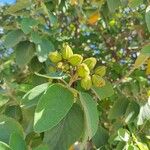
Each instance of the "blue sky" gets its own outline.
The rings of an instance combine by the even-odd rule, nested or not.
[[[8,4],[12,4],[16,2],[16,0],[0,0],[0,5]]]

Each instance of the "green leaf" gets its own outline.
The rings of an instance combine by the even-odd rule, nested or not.
[[[55,48],[54,47],[53,43],[47,39],[42,39],[41,43],[37,45],[36,52],[37,50],[37,55],[40,62],[43,62],[47,60],[48,56],[48,55],[52,50],[53,52]]]
[[[142,54],[148,56],[150,56],[150,44],[146,45],[142,48],[141,53]]]
[[[11,14],[16,13],[16,12],[26,8],[30,6],[31,6],[31,1],[29,0],[19,0],[19,2],[18,0],[16,4],[11,6],[6,10],[5,14]]]
[[[126,145],[126,142],[122,141],[120,142],[119,142],[115,150],[124,150]]]
[[[34,128],[35,132],[42,132],[50,129],[57,125],[66,115],[72,106],[73,105],[74,97],[71,91],[65,87],[59,84],[52,84],[54,85],[50,85],[50,86],[47,90],[41,97],[35,111],[34,122]]]
[[[130,134],[128,130],[121,128],[118,130],[118,135],[121,141],[123,141],[128,142],[128,141],[130,138]]]
[[[32,31],[32,27],[33,27],[38,24],[38,21],[32,18],[22,18],[21,23],[21,27],[22,31],[26,34],[30,33]]]
[[[64,119],[56,126],[50,130],[46,132],[45,133],[44,138],[44,142],[49,145],[50,150],[65,150],[69,149],[69,148],[74,142],[78,141],[80,137],[82,134],[84,127],[84,115],[82,110],[79,105],[75,104],[73,106]]]
[[[108,7],[110,11],[111,12],[115,12],[115,11],[121,4],[120,0],[107,0]]]
[[[37,104],[39,100],[39,99],[43,93],[47,90],[49,84],[48,83],[44,83],[44,84],[39,85],[35,87],[26,93],[23,97],[21,101],[22,108],[23,107],[31,107],[37,105]]]
[[[123,98],[120,98],[116,101],[111,109],[110,109],[108,117],[110,119],[116,119],[121,116],[125,114],[127,108],[129,103],[129,100],[127,98],[121,97]]]
[[[9,146],[5,143],[1,141],[0,142],[0,150],[11,150]]]
[[[30,41],[22,41],[24,42],[20,42],[16,47],[16,62],[19,67],[23,67],[28,64],[33,57],[34,56],[35,48],[34,44],[29,42]]]
[[[150,118],[150,98],[146,103],[140,106],[140,112],[139,112],[137,124],[140,125],[142,125],[143,124],[145,120],[149,120]]]
[[[0,97],[0,107],[6,104],[9,100],[9,98],[8,97],[1,94]]]
[[[125,116],[125,121],[126,123],[133,122],[135,120],[139,113],[140,107],[136,102],[132,100],[129,104],[126,111]]]
[[[34,150],[49,150],[48,146],[43,144],[35,148],[32,149]]]
[[[10,140],[9,144],[11,149],[14,150],[27,150],[26,144],[23,138],[23,137],[16,133],[13,133],[10,138]]]
[[[149,32],[150,32],[150,6],[148,6],[146,10],[145,17],[146,24]]]
[[[12,133],[17,133],[21,135],[23,138],[23,130],[20,124],[13,119],[5,116],[3,115],[1,115],[0,118],[0,141],[2,141],[6,143],[9,143],[9,140]]]
[[[7,48],[12,48],[13,47],[21,41],[23,40],[24,34],[21,30],[15,30],[8,32],[6,36],[4,38],[4,46]]]
[[[102,98],[103,99],[110,97],[114,94],[114,91],[112,86],[110,82],[106,82],[106,85],[105,86],[100,88],[96,87],[93,87],[93,89],[96,93],[101,101]]]
[[[135,8],[138,7],[143,4],[143,0],[129,0],[129,7]]]
[[[107,144],[108,144],[109,135],[106,129],[105,129],[101,126],[100,125],[95,135],[92,139],[93,142],[97,149],[98,148],[99,148]]]
[[[36,32],[31,32],[31,42],[35,43],[36,44],[37,44],[41,43],[41,39],[40,35]]]
[[[136,141],[136,143],[140,150],[149,150],[149,147],[148,149],[147,144],[140,142]]]
[[[138,147],[137,147],[134,145],[130,144],[129,146],[128,144],[126,149],[129,150],[139,150]]]
[[[87,135],[89,138],[90,139],[95,135],[98,128],[99,119],[98,114],[96,103],[90,95],[86,93],[82,92],[80,94],[80,99],[82,106],[84,110],[86,120],[85,121],[86,131],[85,131]]]
[[[12,118],[17,119],[15,120],[20,121],[22,118],[22,111],[19,105],[10,105],[12,106],[7,106],[5,110],[5,115]]]

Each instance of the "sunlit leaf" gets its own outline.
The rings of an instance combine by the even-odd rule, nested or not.
[[[37,106],[35,111],[34,122],[34,128],[35,132],[41,132],[46,131],[51,129],[59,123],[67,114],[71,107],[72,107],[74,98],[72,93],[70,90],[63,86],[58,84],[52,84],[54,85],[50,85],[46,92],[42,95]]]

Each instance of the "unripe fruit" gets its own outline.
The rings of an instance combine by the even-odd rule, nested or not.
[[[63,71],[68,71],[70,68],[69,64],[65,64],[63,69],[65,70]]]
[[[62,55],[63,59],[68,60],[73,54],[73,52],[69,45],[64,45],[64,47],[62,51]]]
[[[101,76],[97,75],[93,75],[92,78],[92,82],[95,87],[101,87],[105,86],[105,81]]]
[[[56,63],[62,60],[61,54],[59,53],[57,52],[59,51],[54,51],[56,52],[51,52],[49,55],[49,59],[54,63]]]
[[[85,63],[91,71],[95,66],[97,62],[95,58],[93,57],[89,58],[88,58],[83,61],[83,63]]]
[[[90,73],[90,71],[86,64],[82,63],[83,64],[79,64],[77,68],[77,75],[83,78],[89,75]]]
[[[95,74],[100,76],[103,77],[106,73],[106,67],[104,66],[100,66],[95,69]]]
[[[69,59],[69,63],[73,66],[76,66],[80,64],[81,64],[81,63],[83,59],[83,57],[82,56],[78,54],[76,54],[72,55]]]
[[[86,78],[81,79],[81,87],[85,89],[85,90],[89,90],[92,86],[92,81],[90,76],[89,75],[85,77]]]

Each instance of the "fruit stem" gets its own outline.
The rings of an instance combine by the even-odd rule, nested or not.
[[[74,82],[78,80],[78,76],[79,75],[75,74],[71,77],[69,84],[69,87],[71,87],[71,86]]]

